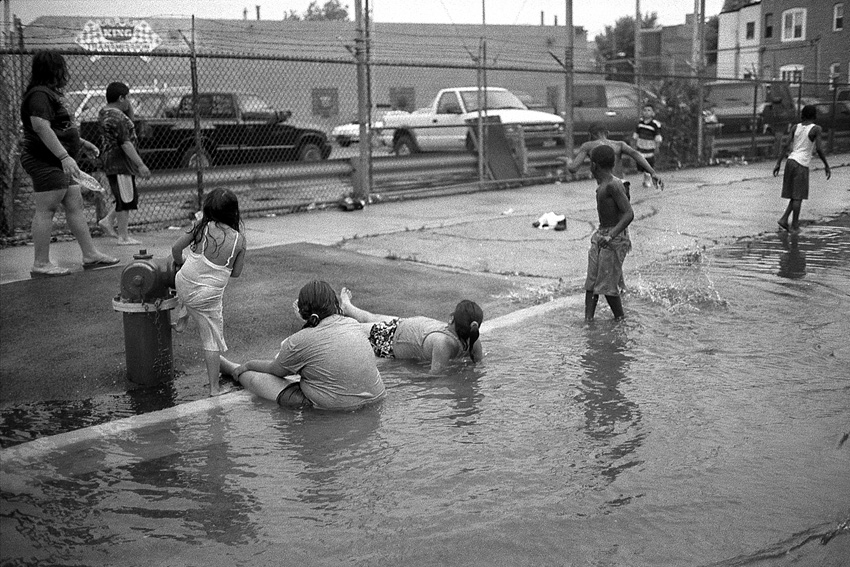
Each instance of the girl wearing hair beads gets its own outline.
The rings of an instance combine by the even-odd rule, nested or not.
[[[314,280],[301,288],[295,307],[299,317],[305,321],[303,328],[283,341],[279,352],[273,360],[252,360],[239,365],[221,356],[221,372],[230,375],[246,389],[263,398],[276,401],[283,408],[312,408],[329,410],[353,410],[382,399],[385,395],[385,389],[368,341],[364,338],[357,322],[342,315],[336,294],[328,283]]]
[[[483,321],[483,311],[474,301],[464,300],[458,303],[447,324],[427,317],[416,317],[404,318],[375,314],[354,306],[351,301],[352,293],[346,288],[342,288],[340,298],[342,313],[361,323],[363,332],[367,335],[374,352],[377,357],[430,361],[430,372],[434,374],[441,373],[452,359],[463,357],[468,354],[473,363],[480,360],[484,357],[482,344],[478,341],[480,328]]]

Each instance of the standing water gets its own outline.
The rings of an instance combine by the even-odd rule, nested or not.
[[[846,219],[808,228],[800,235],[773,235],[709,251],[696,251],[631,275],[625,322],[614,324],[603,301],[594,324],[585,325],[581,303],[484,335],[488,359],[477,367],[465,366],[452,376],[427,379],[424,367],[389,361],[381,367],[389,393],[384,403],[355,413],[289,412],[240,392],[209,411],[176,413],[131,428],[115,427],[75,443],[27,452],[16,446],[3,450],[0,546],[3,565],[340,565],[722,565],[848,565],[850,556],[850,370],[850,222]]]

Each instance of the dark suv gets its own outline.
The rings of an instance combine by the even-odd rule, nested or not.
[[[199,160],[206,165],[231,165],[288,161],[320,161],[328,158],[331,150],[326,134],[317,129],[296,126],[288,123],[292,112],[275,110],[265,101],[255,94],[226,92],[205,92],[198,95],[201,147],[200,151],[196,148],[192,95],[173,96],[162,93],[130,93],[138,108],[151,109],[135,116],[139,153],[149,167],[157,169],[195,166]],[[100,140],[96,119],[80,121],[81,136],[96,143]]]
[[[706,84],[705,93],[708,108],[715,114],[720,125],[720,135],[750,134],[754,128],[757,134],[782,133],[788,124],[796,119],[795,103],[787,83],[780,81],[763,82],[745,81],[719,81]],[[755,103],[755,122],[752,114]]]

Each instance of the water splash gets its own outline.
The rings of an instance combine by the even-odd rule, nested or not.
[[[710,275],[711,259],[703,248],[694,248],[670,260],[663,262],[655,262],[639,269],[628,291],[640,298],[662,306],[666,309],[675,312],[688,312],[718,309],[725,309],[729,303],[721,297]]]

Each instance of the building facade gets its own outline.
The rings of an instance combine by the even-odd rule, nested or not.
[[[717,67],[717,78],[744,79],[760,77],[760,69],[761,43],[763,34],[761,12],[761,1],[756,1],[746,4],[735,4],[730,8],[725,7],[719,15]]]
[[[728,0],[720,16],[718,51],[718,78],[744,78],[779,79],[787,81],[800,96],[820,98],[829,97],[834,87],[850,83],[850,32],[844,13],[850,2],[834,0]]]

